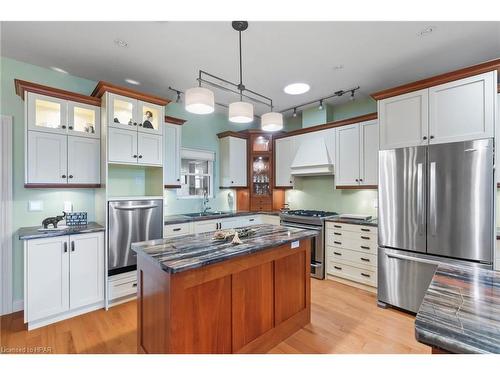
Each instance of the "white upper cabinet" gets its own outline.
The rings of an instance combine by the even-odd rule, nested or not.
[[[65,312],[69,309],[69,259],[68,236],[63,236],[59,237],[52,237],[28,241],[25,250],[25,321],[32,321]]]
[[[143,133],[139,132],[137,139],[137,161],[139,164],[156,165],[161,166],[163,162],[163,152],[162,154],[163,147],[162,143],[163,141],[162,137],[152,134]]]
[[[164,171],[164,184],[172,187],[176,186],[180,187],[180,152],[181,144],[182,126],[166,123],[163,130],[164,154],[163,173]]]
[[[78,136],[94,138],[100,139],[100,108],[95,106],[74,102],[68,102],[68,134]]]
[[[67,136],[62,134],[53,134],[35,131],[28,131],[26,155],[27,159],[26,168],[27,166],[26,181],[28,183],[60,184],[68,182],[67,177],[67,156]]]
[[[157,105],[141,101],[137,101],[137,121],[138,131],[147,133],[156,134],[162,134],[163,128],[164,119],[163,112],[163,108]]]
[[[109,162],[122,163],[137,163],[138,156],[137,149],[137,141],[138,135],[137,131],[131,130],[127,130],[111,127],[108,130],[108,158]]]
[[[29,130],[35,130],[54,133],[66,134],[68,125],[67,120],[67,100],[57,98],[29,92],[27,96],[26,104],[27,108],[27,125]]]
[[[360,145],[359,124],[353,124],[337,128],[336,145],[336,165],[335,182],[336,186],[346,186],[359,185],[360,171]]]
[[[427,144],[428,132],[428,89],[417,91],[385,99],[378,101],[379,137],[380,135],[380,149],[389,149]]]
[[[429,140],[430,144],[453,142],[489,137],[493,137],[495,120],[496,71],[494,71],[443,84],[429,89]]]
[[[495,133],[495,102],[497,79],[497,72],[494,71],[477,75],[378,101],[380,149],[389,149],[412,146],[463,141],[492,137]]]
[[[360,177],[359,179],[360,185],[378,185],[378,160],[379,142],[378,125],[377,120],[364,122],[359,124],[360,144],[359,151],[360,149]]]
[[[291,172],[291,166],[294,159],[296,150],[295,145],[295,137],[287,137],[285,138],[277,139],[275,142],[275,185],[281,187],[292,187],[294,181]]]
[[[132,129],[136,129],[138,124],[137,119],[137,111],[138,101],[135,99],[115,94],[109,93],[107,100],[108,126],[113,127],[117,127],[130,130]]]
[[[248,185],[247,178],[247,140],[240,138],[231,136],[227,136],[219,139],[220,153],[220,170],[221,178],[220,183],[221,187],[245,187]]]
[[[103,232],[80,234],[69,237],[70,261],[69,271],[70,287],[70,309],[74,309],[99,302],[104,300],[104,239]]]
[[[77,184],[98,184],[100,181],[100,139],[91,139],[83,137],[78,137],[68,136],[68,183]]]

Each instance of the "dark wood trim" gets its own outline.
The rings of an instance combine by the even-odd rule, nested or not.
[[[373,189],[378,189],[378,185],[347,185],[343,186],[337,186],[334,188],[339,189],[354,190]]]
[[[183,125],[187,120],[182,119],[170,116],[165,115],[165,122],[178,125]]]
[[[296,130],[281,134],[277,134],[272,138],[277,139],[293,136],[322,130],[339,127],[356,123],[373,120],[379,118],[376,112],[373,113],[371,113],[355,117],[336,121],[310,127],[298,129]]]
[[[500,83],[498,83],[497,86],[497,93],[500,93]]]
[[[249,135],[241,132],[229,131],[223,131],[225,132],[218,133],[217,136],[219,139],[222,138],[230,136],[239,138],[244,139],[248,139],[249,137]]]
[[[164,185],[164,188],[181,188],[181,185]]]
[[[438,75],[399,86],[393,88],[387,89],[373,93],[371,97],[376,100],[380,100],[391,97],[423,89],[461,79],[495,70],[499,71],[500,75],[500,59],[494,60],[475,65],[450,72]]]
[[[39,84],[18,79],[14,79],[15,90],[16,94],[20,96],[25,101],[25,91],[43,95],[54,97],[61,99],[74,101],[77,102],[100,107],[101,103],[100,98],[96,98],[94,97],[55,88]]]
[[[101,186],[101,184],[80,184],[60,183],[25,183],[24,186],[26,188],[80,188],[93,188],[93,189],[102,187]]]
[[[293,189],[293,186],[274,186],[275,189],[281,189],[285,190],[289,189]]]
[[[431,354],[455,354],[444,349],[432,346],[431,349]]]
[[[161,106],[165,106],[171,101],[168,99],[153,95],[143,93],[129,88],[120,86],[104,81],[99,81],[92,93],[91,96],[99,98],[103,96],[105,92],[110,92],[116,94],[125,96],[144,101],[149,103],[156,104]]]
[[[500,188],[500,183],[497,183],[497,188]]]

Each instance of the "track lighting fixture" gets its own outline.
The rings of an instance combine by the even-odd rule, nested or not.
[[[353,90],[352,89],[350,97],[350,101],[354,101],[355,99],[355,91]]]
[[[293,117],[297,117],[297,112],[296,108],[294,108],[293,113]]]
[[[177,94],[176,103],[180,103],[181,101],[181,93],[180,91],[176,91]]]
[[[318,109],[321,110],[323,109],[323,99],[321,99],[319,103],[320,103]]]

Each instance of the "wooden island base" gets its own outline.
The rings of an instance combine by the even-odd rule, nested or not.
[[[242,255],[226,261],[183,272],[171,274],[164,271],[159,264],[143,253],[137,255],[138,273],[138,353],[264,353],[310,322],[310,254],[311,238],[300,240],[299,247],[291,249],[291,243],[247,255]]]

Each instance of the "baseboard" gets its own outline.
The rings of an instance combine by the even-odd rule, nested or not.
[[[19,299],[14,301],[13,302],[13,311],[11,312],[15,312],[22,311],[24,308],[24,301],[23,299]]]
[[[331,275],[328,274],[326,278],[326,279],[334,281],[350,286],[367,291],[372,293],[377,294],[377,289],[378,288],[367,285],[356,282]]]

